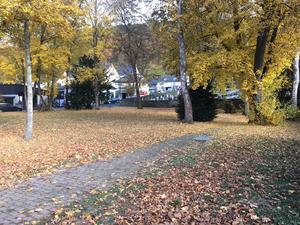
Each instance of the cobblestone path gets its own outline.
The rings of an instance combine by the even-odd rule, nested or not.
[[[199,135],[187,135],[182,137],[165,141],[131,153],[106,161],[100,161],[62,170],[50,175],[32,178],[25,182],[13,188],[0,190],[0,225],[25,224],[30,224],[30,222],[40,220],[48,216],[56,209],[63,206],[82,199],[85,193],[90,190],[96,188],[101,188],[106,189],[116,180],[123,177],[128,177],[141,169],[147,162],[151,162],[159,159],[163,153],[171,149],[178,149],[194,140],[199,141],[206,141],[207,137],[203,136],[203,140],[199,139]]]

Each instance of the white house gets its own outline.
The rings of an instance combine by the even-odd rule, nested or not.
[[[166,93],[170,93],[170,92],[179,94],[181,84],[176,76],[166,75],[164,76],[154,80],[150,81],[150,89],[149,87],[150,94],[162,93],[162,94]]]
[[[134,97],[136,96],[135,87],[135,81],[133,75],[131,66],[127,66],[123,65],[117,70],[114,66],[113,64],[109,64],[106,69],[106,73],[108,78],[108,80],[112,87],[109,91],[110,93],[110,101],[122,100],[123,99]],[[138,74],[140,81],[140,96],[144,96],[149,94],[149,87],[147,83],[143,82],[143,78],[139,75],[139,71]]]

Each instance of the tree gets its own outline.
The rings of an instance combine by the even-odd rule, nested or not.
[[[119,52],[125,56],[127,62],[131,67],[135,83],[136,103],[137,108],[141,109],[142,107],[140,95],[140,83],[143,77],[145,69],[147,65],[151,60],[151,48],[153,39],[149,28],[145,21],[144,17],[139,10],[138,1],[134,0],[133,1],[127,0],[115,0],[112,6],[113,10],[116,20],[117,25],[115,35],[116,44]],[[138,74],[138,67],[140,72]]]
[[[82,81],[85,79],[93,81],[93,87],[95,98],[95,108],[99,109],[100,105],[100,101],[99,97],[101,92],[99,84],[105,79],[105,75],[103,66],[109,57],[110,53],[111,43],[111,21],[108,16],[108,14],[104,11],[108,9],[104,6],[104,1],[100,0],[84,0],[82,6],[82,8],[88,13],[84,19],[87,26],[84,26],[81,32],[83,40],[82,44],[86,45],[85,46],[86,52],[80,51],[84,54],[79,55],[77,60],[85,58],[93,61],[93,67],[86,66],[82,67],[78,74],[78,79]]]
[[[299,78],[299,72],[300,74],[299,66],[300,62],[299,60],[300,52],[297,52],[297,53],[294,60],[293,66],[294,66],[293,76],[293,80],[292,97],[292,104],[297,107],[298,103],[298,94]]]
[[[71,88],[71,92],[67,94],[69,95],[68,98],[69,99],[71,104],[69,108],[79,110],[82,109],[90,109],[92,108],[92,104],[95,100],[95,98],[93,88],[93,82],[90,80],[85,80],[81,81],[74,79],[76,80],[72,82],[70,86]]]
[[[288,80],[283,71],[291,65],[295,52],[299,45],[299,18],[297,14],[300,8],[299,1],[291,0],[287,1],[279,0],[272,1],[266,0],[251,1],[243,0],[220,1],[216,0],[186,0],[183,5],[183,13],[180,18],[185,27],[183,31],[186,47],[187,69],[190,79],[190,85],[195,89],[202,85],[207,85],[208,80],[213,80],[214,90],[221,92],[228,88],[237,88],[241,90],[243,99],[249,106],[249,121],[257,124],[268,123],[277,124],[285,118],[286,107],[279,102],[278,93],[286,84]],[[173,67],[179,67],[176,63],[176,46],[174,38],[170,38],[170,29],[162,29],[165,33],[161,34],[166,50],[166,62]],[[158,21],[161,25],[172,20],[172,4],[170,0],[167,9],[162,12]]]
[[[183,98],[184,102],[185,116],[184,121],[188,123],[193,123],[193,112],[192,105],[188,90],[187,83],[187,79],[186,70],[187,72],[186,63],[187,65],[186,58],[185,43],[182,24],[181,25],[180,18],[178,21],[178,38],[180,67],[180,73],[181,91]],[[177,1],[178,7],[178,16],[179,18],[182,16],[183,12],[183,0],[179,0]]]
[[[31,64],[30,43],[30,35],[31,37],[30,31],[30,27],[29,29],[30,23],[29,21],[26,17],[23,24],[24,26],[24,36],[25,56],[26,77],[27,95],[27,110],[26,125],[25,136],[25,140],[28,140],[32,138],[33,120],[33,96],[32,87],[33,89],[32,82],[32,68]]]
[[[5,27],[6,31],[7,30],[16,25],[22,26],[23,30],[24,52],[26,77],[27,95],[27,107],[25,135],[25,140],[29,140],[32,138],[33,120],[33,107],[32,62],[31,40],[32,34],[32,30],[34,29],[34,25],[37,25],[45,23],[54,25],[54,27],[58,26],[67,28],[69,24],[69,17],[70,13],[75,12],[76,8],[70,2],[66,2],[61,0],[45,1],[33,0],[29,1],[21,0],[12,1],[2,0],[0,1],[1,15],[1,28]],[[11,38],[8,31],[7,34],[7,38]]]
[[[98,101],[98,106],[95,108],[99,107],[101,96],[103,95],[103,91],[106,90],[109,85],[108,80],[106,76],[105,65],[100,63],[100,59],[95,56],[94,57],[86,55],[83,55],[83,56],[79,58],[79,61],[77,66],[74,71],[78,81],[82,82],[85,81],[91,81],[93,85],[92,85],[94,93],[94,98],[96,105]]]

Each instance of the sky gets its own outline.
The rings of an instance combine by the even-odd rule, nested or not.
[[[147,3],[147,4],[143,1],[140,2],[140,6],[142,13],[143,14],[144,14],[148,17],[150,17],[153,12],[153,11],[157,5],[161,4],[160,3],[160,0],[152,0],[151,3]]]

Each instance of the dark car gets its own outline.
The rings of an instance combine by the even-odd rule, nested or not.
[[[17,107],[12,105],[13,104],[7,103],[0,103],[0,112],[11,112],[18,111],[22,111],[22,108]]]

